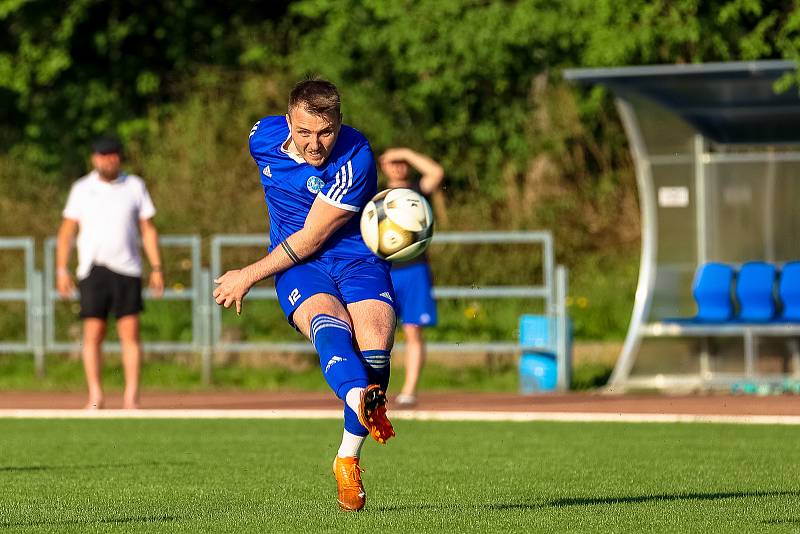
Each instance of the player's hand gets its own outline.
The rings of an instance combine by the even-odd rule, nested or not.
[[[220,285],[214,290],[213,295],[216,303],[228,308],[235,303],[237,314],[241,314],[242,305],[242,301],[244,297],[249,291],[252,285],[244,270],[230,270],[213,281]]]
[[[398,161],[405,161],[406,159],[407,149],[403,148],[389,148],[379,157],[380,163],[383,164],[387,162]]]
[[[165,286],[163,273],[160,271],[154,271],[150,273],[149,282],[149,287],[152,293],[152,297],[159,298],[163,296]]]
[[[59,271],[57,274],[57,278],[56,282],[57,290],[60,296],[64,298],[70,298],[74,294],[75,290],[75,285],[71,275],[66,271]]]

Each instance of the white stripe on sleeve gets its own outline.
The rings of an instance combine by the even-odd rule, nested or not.
[[[349,190],[352,185],[353,177],[352,165],[350,160],[348,160],[347,164],[347,175],[348,177],[346,186],[336,200],[339,202],[341,202],[346,194]]]
[[[338,194],[338,192],[344,184],[346,180],[345,176],[344,165],[337,173],[336,177],[336,181],[333,187],[328,191],[327,197],[333,200]]]

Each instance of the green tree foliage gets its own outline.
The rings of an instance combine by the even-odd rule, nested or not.
[[[128,2],[121,0],[0,0],[0,229],[0,234],[49,234],[55,229],[68,184],[85,171],[86,143],[97,134],[116,130],[128,144],[128,167],[146,177],[159,207],[159,225],[166,232],[263,231],[265,222],[259,185],[246,151],[247,132],[258,116],[282,112],[291,82],[309,73],[333,79],[343,92],[345,120],[365,132],[377,150],[403,143],[432,154],[446,166],[452,229],[547,228],[555,230],[560,259],[580,269],[573,278],[575,295],[585,295],[588,307],[574,312],[579,332],[594,338],[623,327],[627,314],[616,299],[634,277],[629,272],[639,235],[635,188],[625,138],[608,95],[601,88],[574,87],[560,79],[561,68],[788,58],[800,57],[800,4],[794,1],[744,0],[394,0],[325,0],[210,2],[183,0]],[[791,91],[795,79],[785,79],[779,88]],[[617,279],[603,279],[609,270],[621,273]]]
[[[346,88],[352,119],[370,130],[371,138],[383,145],[406,140],[433,147],[459,180],[491,189],[499,183],[485,180],[510,164],[520,171],[528,165],[532,153],[547,147],[547,140],[531,124],[532,111],[537,107],[537,75],[556,72],[563,66],[597,66],[773,58],[794,55],[798,10],[788,2],[671,0],[592,0],[491,2],[454,0],[425,0],[386,2],[379,0],[306,0],[292,4],[290,11],[303,30],[293,46],[292,63],[303,71],[320,72],[340,82]],[[597,112],[596,101],[581,109],[582,115]]]
[[[156,2],[129,2],[122,0],[74,0],[56,3],[45,0],[0,0],[0,140],[5,150],[15,147],[12,154],[45,171],[77,172],[83,169],[86,142],[99,133],[118,131],[129,137],[141,132],[146,125],[144,120],[154,105],[167,103],[177,95],[169,93],[175,82],[191,77],[208,65],[237,66],[251,21],[281,17],[285,9],[285,2],[244,1],[233,4],[183,0]]]
[[[320,73],[342,85],[346,118],[363,129],[378,148],[405,142],[434,154],[446,167],[451,190],[479,192],[490,203],[484,218],[466,217],[453,219],[478,225],[493,224],[505,227],[542,226],[565,230],[558,240],[570,251],[582,252],[589,248],[636,241],[638,230],[632,172],[623,136],[609,99],[602,89],[588,90],[566,86],[558,74],[562,67],[688,62],[793,57],[798,11],[792,2],[669,0],[589,0],[492,2],[453,0],[425,0],[386,2],[379,0],[304,0],[290,5],[293,29],[290,64],[298,75],[308,72]]]
[[[77,149],[97,133],[118,129],[128,137],[142,133],[154,105],[162,112],[171,101],[185,97],[173,88],[207,67],[277,69],[298,75],[311,72],[329,76],[344,86],[348,118],[366,130],[379,147],[402,142],[428,146],[444,160],[455,184],[487,190],[495,196],[504,191],[502,172],[524,173],[533,154],[564,143],[560,132],[552,139],[534,126],[531,114],[542,101],[537,99],[537,76],[545,75],[551,85],[560,67],[792,57],[797,55],[800,12],[793,2],[669,0],[588,0],[495,2],[452,0],[302,0],[292,3],[250,1],[218,4],[189,0],[143,3],[114,0],[77,0],[55,3],[39,0],[0,0],[0,140],[2,147],[45,171],[73,172],[83,164]],[[578,100],[579,119],[591,128],[598,125],[592,118],[603,100],[595,96]]]
[[[537,11],[534,2],[471,2],[428,0],[405,2],[310,0],[292,5],[292,12],[303,19],[309,27],[298,40],[292,63],[307,71],[320,72],[343,84],[348,114],[354,123],[363,124],[376,144],[384,146],[401,141],[430,148],[451,172],[455,180],[476,187],[492,189],[501,184],[486,176],[496,177],[509,161],[521,168],[531,156],[528,136],[532,86],[535,75],[560,64],[574,54],[575,43],[559,38],[568,34],[572,22],[551,9]]]

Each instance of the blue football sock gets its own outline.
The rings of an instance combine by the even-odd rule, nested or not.
[[[365,364],[368,378],[370,384],[379,384],[384,393],[387,391],[390,375],[390,350],[367,350],[361,352],[361,357]]]
[[[338,398],[344,401],[348,391],[354,387],[365,387],[369,384],[367,372],[364,364],[354,350],[350,325],[345,321],[326,314],[320,314],[312,318],[310,326],[310,337],[319,355],[320,363],[325,379]]]
[[[356,413],[345,403],[344,410],[344,429],[352,434],[362,437],[367,436],[369,432],[360,422]]]

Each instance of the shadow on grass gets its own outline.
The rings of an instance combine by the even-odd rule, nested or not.
[[[491,503],[475,506],[488,510],[503,510],[524,509],[536,510],[540,509],[576,506],[586,506],[624,504],[636,504],[663,501],[712,501],[737,498],[764,497],[800,496],[800,491],[759,491],[747,492],[686,493],[674,494],[661,494],[634,496],[564,498],[535,502],[497,503]],[[397,511],[431,509],[447,509],[456,507],[445,504],[441,505],[427,504],[403,504],[372,507],[370,508],[377,511]],[[797,520],[775,520],[783,522],[794,522]]]
[[[149,462],[106,464],[85,464],[42,466],[0,466],[0,473],[15,473],[72,470],[113,469],[135,467],[156,467],[193,465],[194,462]]]
[[[181,519],[175,516],[163,515],[161,516],[147,516],[129,517],[107,518],[85,519],[61,520],[43,520],[12,522],[6,522],[0,521],[0,528],[25,527],[59,526],[76,525],[109,524],[162,523],[178,521]]]
[[[662,494],[635,496],[584,498],[565,498],[548,501],[544,506],[549,507],[559,507],[593,505],[624,504],[634,504],[658,501],[679,501],[688,500],[710,501],[737,498],[760,497],[800,496],[800,491],[757,491],[747,492],[740,492],[687,493],[669,494]]]
[[[774,525],[780,525],[787,524],[785,525],[795,524],[800,525],[800,518],[788,518],[786,519],[773,519],[760,521],[761,524]]]

